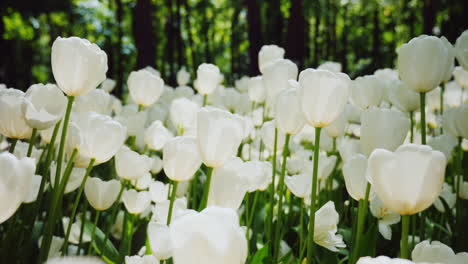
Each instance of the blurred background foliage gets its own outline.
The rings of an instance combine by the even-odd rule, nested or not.
[[[168,84],[175,85],[175,74],[181,67],[185,67],[193,76],[198,65],[204,62],[217,64],[225,75],[227,85],[233,85],[234,80],[246,75],[258,75],[257,54],[263,44],[276,44],[285,48],[287,57],[297,63],[300,68],[314,67],[325,61],[339,61],[343,66],[343,70],[353,76],[373,73],[378,68],[395,66],[396,48],[418,34],[444,35],[453,43],[460,33],[468,27],[468,20],[465,16],[468,6],[468,1],[458,0],[210,0],[1,0],[0,5],[0,82],[23,90],[33,83],[53,82],[50,64],[50,47],[57,36],[78,36],[96,43],[108,53],[108,77],[117,80],[116,94],[120,95],[129,71],[149,66],[156,68]]]

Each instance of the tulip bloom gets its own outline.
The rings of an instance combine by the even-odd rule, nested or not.
[[[159,98],[163,92],[164,88],[164,82],[161,78],[146,70],[143,69],[138,71],[134,71],[130,73],[127,83],[131,99],[137,104],[143,106],[149,106],[155,103]]]
[[[298,92],[296,88],[291,88],[284,90],[277,95],[276,100],[275,110],[276,124],[279,130],[281,130],[284,134],[288,134],[293,135],[299,133],[305,125],[306,121],[301,108],[299,102]]]
[[[32,131],[31,127],[27,124],[22,110],[24,98],[24,94],[22,91],[11,88],[0,93],[0,133],[5,136],[11,138],[17,139],[21,139],[30,138]]]
[[[58,37],[54,42],[52,46],[51,57],[52,71],[55,79],[60,89],[69,96],[79,96],[87,93],[94,89],[102,82],[106,79],[106,73],[108,69],[107,62],[107,55],[95,44],[90,43],[88,40],[75,37],[64,38]]]
[[[247,252],[247,242],[244,232],[238,222],[239,217],[234,210],[225,208],[213,207],[209,207],[200,212],[191,212],[175,220],[170,226],[170,241],[174,264],[237,264],[246,262]]]
[[[25,99],[23,105],[23,111],[26,122],[30,127],[40,130],[49,128],[56,124],[64,115],[67,101],[61,90],[56,85],[50,84],[42,85],[44,84],[36,84],[29,87],[25,95]]]
[[[27,197],[33,178],[35,169],[35,163],[33,159],[27,158],[18,159],[12,154],[8,152],[0,153],[0,171],[2,172],[0,175],[0,223],[4,222],[12,216]]]
[[[178,182],[190,180],[193,176],[200,166],[202,161],[198,150],[197,143],[196,139],[194,137],[186,136],[176,137],[168,141],[165,145],[163,149],[163,165],[164,171],[168,178],[174,181],[178,181]]]
[[[214,168],[220,167],[229,159],[236,156],[239,146],[244,136],[244,122],[241,117],[220,109],[209,107],[205,107],[198,112],[197,123],[197,141],[198,147],[203,163],[209,167]]]
[[[457,60],[462,67],[466,70],[468,70],[468,30],[466,30],[457,38],[455,46],[455,52]]]
[[[350,87],[351,95],[351,99],[354,104],[363,110],[364,110],[372,106],[379,106],[383,98],[385,90],[385,83],[381,80],[375,76],[364,76],[356,78],[352,83]]]
[[[258,54],[258,59],[259,71],[264,74],[264,69],[269,65],[284,57],[285,51],[283,48],[279,47],[276,45],[263,45]]]
[[[91,177],[93,178],[88,179],[85,185],[84,191],[88,201],[91,205],[95,209],[100,211],[107,210],[116,200],[118,196],[121,185],[119,181],[114,179],[108,181],[104,181],[95,177]]]
[[[213,93],[218,86],[222,81],[223,77],[219,69],[216,65],[205,63],[198,66],[197,73],[197,78],[194,82],[194,86],[200,94],[204,95],[208,95]]]

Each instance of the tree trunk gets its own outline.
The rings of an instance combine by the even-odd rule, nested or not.
[[[123,33],[122,29],[123,9],[122,0],[115,0],[116,2],[116,6],[117,28],[117,57],[116,55],[117,61],[116,65],[117,73],[117,82],[116,87],[113,91],[116,96],[120,98],[121,98],[122,94],[123,86],[123,68],[122,47],[122,43]]]
[[[320,54],[319,52],[320,48],[319,47],[319,43],[318,38],[319,40],[320,20],[321,20],[320,13],[320,1],[318,1],[316,2],[315,11],[315,19],[314,38],[314,48],[313,65],[316,66],[318,65],[319,58]]]
[[[240,35],[239,28],[239,17],[241,9],[241,5],[236,1],[233,2],[234,8],[234,10],[231,22],[231,72],[232,76],[231,76],[233,79],[239,77],[240,72],[239,67],[240,63],[239,58],[240,54],[239,53]]]
[[[380,27],[379,10],[378,6],[376,6],[374,10],[373,21],[373,36],[372,55],[371,55],[373,62],[373,64],[370,69],[371,70],[373,71],[381,67],[381,62],[380,50],[381,42],[381,31]]]
[[[290,15],[288,23],[288,29],[286,43],[286,57],[290,59],[297,64],[299,68],[302,68],[304,63],[304,48],[305,38],[304,34],[305,28],[305,21],[304,17],[302,13],[303,8],[302,4],[302,0],[292,0],[290,11]]]
[[[436,2],[438,0],[424,0],[423,11],[423,34],[432,35],[433,33],[433,29],[435,25],[435,20],[437,15]]]
[[[174,57],[174,43],[175,37],[174,35],[175,31],[173,27],[173,8],[172,1],[174,0],[166,0],[168,15],[166,22],[166,30],[165,28],[167,38],[166,47],[166,62],[169,66],[169,75],[164,77],[168,80],[169,85],[174,85],[176,77],[175,78]]]
[[[133,23],[133,33],[137,54],[136,68],[139,69],[149,66],[155,67],[155,59],[156,55],[155,42],[154,30],[152,22],[153,22],[153,9],[152,5],[151,0],[137,0],[134,10],[133,15],[134,20]]]
[[[257,0],[247,0],[247,16],[248,28],[249,50],[250,66],[249,73],[252,77],[259,74],[258,63],[258,53],[261,47],[262,43],[261,21],[260,12],[260,8],[259,4]]]
[[[269,22],[264,24],[265,28],[264,27],[265,36],[267,44],[275,44],[281,46],[283,45],[283,16],[281,12],[281,0],[269,0],[267,1],[263,1],[267,3],[265,19]],[[260,12],[259,10],[258,16],[260,16]],[[249,0],[246,1],[249,2]]]
[[[198,66],[198,62],[197,57],[195,50],[192,34],[192,28],[190,20],[190,15],[188,14],[191,14],[190,10],[191,10],[187,0],[183,0],[184,5],[186,14],[185,19],[185,21],[187,29],[188,44],[187,48],[191,49],[190,50],[191,58],[191,69],[192,73],[195,73]],[[186,70],[190,71],[190,68]]]
[[[348,34],[349,30],[348,17],[349,4],[345,4],[342,9],[343,11],[343,24],[344,22],[341,38],[342,47],[340,53],[340,61],[342,66],[342,70],[343,72],[347,72],[348,68],[347,58],[348,46]]]

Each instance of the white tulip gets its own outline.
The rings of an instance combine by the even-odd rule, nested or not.
[[[84,189],[86,197],[91,206],[95,209],[101,211],[106,210],[111,207],[116,200],[118,196],[121,185],[120,181],[113,179],[109,181],[104,181],[99,178],[95,177],[91,177],[86,181],[85,185],[85,189]]]
[[[111,95],[103,90],[99,89],[95,89],[97,90],[93,90],[85,95],[77,97],[73,107],[73,110],[78,113],[95,112],[104,115],[110,115],[112,108],[112,103],[113,103]]]
[[[70,175],[66,186],[65,187],[64,193],[67,194],[76,190],[80,186],[82,182],[86,172],[86,168],[73,168]],[[56,171],[56,163],[52,162],[50,169],[50,181],[52,189],[55,185]],[[62,169],[66,167],[66,164],[65,161],[62,165]],[[60,176],[63,177],[63,174]]]
[[[438,241],[434,241],[430,242],[427,240],[425,240],[416,245],[411,254],[412,260],[418,263],[422,262],[429,263],[449,263],[447,261],[455,256],[454,252],[451,248],[444,244]]]
[[[299,76],[300,89],[299,91],[302,110],[309,124],[314,127],[324,127],[335,121],[343,111],[348,97],[349,78],[344,74],[321,70],[306,69],[301,72]]]
[[[444,79],[447,66],[449,54],[447,47],[441,39],[433,36],[422,35],[412,39],[407,43],[402,45],[398,50],[398,68],[400,78],[407,84],[409,88],[417,92],[428,92],[436,88],[442,81]]]
[[[127,136],[137,136],[139,132],[143,129],[146,123],[149,114],[145,111],[138,111],[138,106],[131,104],[133,105],[125,105],[120,112],[114,119],[127,128]]]
[[[125,264],[157,264],[161,263],[152,255],[149,255],[141,256],[136,255],[134,256],[125,256]]]
[[[329,201],[315,212],[314,242],[326,248],[331,251],[336,252],[340,250],[337,248],[345,248],[346,246],[341,235],[336,235],[339,218],[339,215],[335,208],[334,202]]]
[[[130,190],[126,190],[124,191],[122,196],[122,200],[128,212],[135,215],[141,214],[143,212],[149,207],[151,202],[151,198],[148,192],[146,191],[137,192],[136,190],[132,189]]]
[[[380,256],[375,258],[369,257],[362,257],[358,260],[356,264],[415,264],[415,263],[409,260],[396,258],[394,259],[392,259],[386,256]]]
[[[456,200],[456,194],[453,190],[452,186],[446,183],[444,183],[442,189],[442,190],[438,198],[435,200],[434,205],[439,212],[444,213],[445,213],[445,206],[442,200],[442,198],[447,205],[449,209],[453,208],[455,206]]]
[[[293,135],[299,133],[305,125],[306,121],[301,109],[299,101],[298,92],[296,88],[290,88],[284,90],[278,94],[276,98],[275,113],[276,122],[278,129],[282,131],[284,134],[288,134]]]
[[[324,128],[327,135],[332,138],[336,138],[344,136],[347,123],[346,117],[344,112],[342,112],[335,121],[334,121],[328,125]]]
[[[468,70],[468,30],[466,30],[457,38],[455,46],[455,52],[457,60],[462,67],[466,70]]]
[[[248,86],[248,91],[249,99],[254,102],[257,103],[262,103],[265,101],[267,92],[266,88],[263,84],[263,80],[262,76],[257,76],[249,79]]]
[[[385,83],[376,76],[369,75],[369,76],[358,77],[351,83],[350,90],[351,99],[354,104],[363,110],[364,110],[372,106],[379,106],[382,101],[385,90]]]
[[[194,86],[200,94],[204,95],[208,95],[213,93],[218,86],[222,81],[223,77],[219,69],[216,65],[206,63],[202,63],[197,69],[197,77],[194,81]]]
[[[320,65],[319,65],[317,69],[322,70],[327,70],[333,72],[341,72],[342,70],[342,65],[340,63],[331,61],[326,61],[328,62],[325,62]]]
[[[197,123],[197,141],[198,147],[203,163],[209,167],[214,168],[220,167],[229,159],[237,155],[238,148],[245,135],[244,120],[239,116],[220,109],[209,107],[204,107],[198,112]]]
[[[21,204],[27,197],[33,178],[35,169],[35,163],[33,159],[29,158],[18,159],[12,154],[8,152],[0,153],[0,172],[1,170],[0,179],[0,223],[4,222],[14,214]]]
[[[386,207],[378,197],[374,197],[370,202],[370,210],[373,216],[378,219],[378,225],[379,233],[387,240],[391,240],[392,235],[392,231],[390,226],[397,223],[401,221],[401,216],[394,212],[390,209]]]
[[[263,73],[265,68],[269,65],[284,57],[285,51],[284,49],[275,45],[263,45],[258,54],[258,63],[260,72]]]
[[[95,44],[90,43],[88,40],[75,37],[64,38],[58,37],[54,42],[52,46],[51,57],[52,71],[55,79],[60,89],[69,96],[79,96],[87,93],[94,89],[102,82],[106,79],[106,73],[108,69],[107,62],[107,55]]]
[[[454,68],[453,73],[454,78],[457,84],[464,89],[468,89],[468,70],[466,70],[459,66],[458,66]]]
[[[175,100],[171,103],[170,110],[170,118],[173,124],[177,130],[179,135],[183,135],[185,130],[187,130],[196,126],[197,114],[200,108],[199,105],[185,98],[180,98]]]
[[[65,111],[67,101],[61,90],[55,84],[34,84],[28,88],[25,95],[25,99],[22,107],[26,123],[31,127],[40,130],[49,128],[55,125],[62,117]]]
[[[159,98],[163,92],[164,86],[164,81],[160,77],[155,75],[149,71],[142,69],[143,70],[135,71],[131,72],[128,78],[127,82],[129,93],[131,98],[136,104],[144,106],[149,106],[155,103]]]
[[[165,143],[174,137],[174,136],[163,124],[160,120],[156,120],[145,130],[145,134],[144,141],[145,139],[145,144],[149,146],[147,147],[152,150],[161,150],[164,146]]]
[[[273,110],[276,102],[276,97],[281,91],[290,87],[289,80],[297,80],[298,70],[297,65],[291,61],[286,59],[280,59],[270,64],[263,69],[263,77],[262,75],[263,84],[267,91],[266,104],[269,109]]]
[[[170,202],[167,198],[163,201],[159,202],[157,202],[153,209],[153,211],[152,220],[153,220],[160,223],[166,223],[169,211]],[[173,221],[186,213],[187,213],[187,201],[185,197],[181,198],[177,198],[174,202],[172,214],[172,221]]]
[[[410,128],[410,120],[402,113],[396,110],[374,107],[364,112],[361,117],[361,127],[360,131],[361,137],[361,149],[365,155],[370,155],[374,149],[382,148],[393,151],[404,142]]]
[[[368,163],[367,176],[373,187],[377,195],[387,207],[401,215],[409,215],[417,213],[427,208],[434,202],[441,192],[443,183],[446,163],[445,157],[441,152],[432,150],[429,146],[423,145],[407,144],[397,148],[395,152],[391,152],[383,149],[377,149],[373,151],[369,158]]]
[[[108,93],[112,92],[116,85],[116,81],[108,78],[102,82],[100,88],[104,91]]]
[[[239,217],[234,210],[225,208],[213,207],[209,207],[200,212],[192,212],[175,220],[170,227],[170,237],[174,264],[237,264],[246,262],[247,252],[247,241],[244,232],[238,222]]]
[[[21,139],[30,138],[32,131],[31,127],[27,125],[22,109],[22,107],[24,100],[24,94],[22,91],[11,88],[0,93],[0,133],[5,136],[11,138]]]
[[[395,80],[390,83],[393,87],[389,92],[389,99],[392,104],[400,110],[406,112],[414,112],[420,108],[420,101],[419,94],[411,89],[403,82],[399,80]]]
[[[163,151],[163,167],[164,171],[168,178],[172,180],[180,182],[190,180],[201,165],[202,160],[198,149],[197,142],[196,138],[188,136],[183,136],[181,137],[176,137],[168,141],[165,145]]]
[[[361,154],[355,154],[350,159],[345,162],[342,169],[345,182],[346,189],[351,197],[357,201],[365,199],[366,189],[368,182],[366,178],[367,162],[367,157]]]
[[[148,230],[147,230],[149,242],[151,249],[152,253],[157,259],[162,260],[169,259],[172,255],[172,251],[170,241],[170,236],[169,227],[162,223],[156,222],[150,222],[148,225]]]
[[[152,166],[153,160],[149,157],[145,155],[141,155],[137,152],[133,151],[124,145],[120,149],[115,156],[115,166],[117,174],[120,177],[127,180],[136,180],[148,174]]]
[[[176,80],[177,78],[177,84],[180,86],[186,86],[190,80],[190,73],[186,71],[186,70],[183,66],[177,73]]]
[[[273,151],[274,149],[276,121],[274,120],[270,120],[272,121],[265,122],[262,127],[260,132],[261,134],[261,138],[266,147],[269,151]],[[277,151],[281,151],[283,149],[285,140],[285,135],[282,131],[278,130],[277,131],[277,139],[276,146]]]
[[[77,222],[72,223],[68,240],[69,243],[79,245],[81,229],[82,221],[80,217],[78,217],[76,221]],[[91,237],[89,232],[86,232],[86,230],[84,230],[81,241],[82,243],[86,243],[91,241]],[[63,230],[64,228],[63,232],[66,234],[70,219],[69,217],[63,217],[62,220]]]
[[[169,192],[169,185],[159,181],[155,181],[151,183],[149,188],[149,192],[151,196],[152,201],[156,203],[159,203],[167,200]]]

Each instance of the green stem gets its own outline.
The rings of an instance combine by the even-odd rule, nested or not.
[[[62,129],[61,140],[59,144],[59,150],[57,160],[57,164],[55,178],[55,182],[54,184],[56,188],[58,185],[61,173],[61,169],[63,157],[66,138],[67,131],[68,129],[68,125],[74,98],[73,96],[68,96],[67,98],[68,100],[67,107],[64,119],[64,121]]]
[[[33,128],[31,137],[30,139],[27,153],[27,157],[31,157],[32,152],[36,137],[37,133],[37,129],[35,128]]]
[[[410,113],[410,143],[413,143],[414,141],[414,113],[412,110]]]
[[[304,251],[305,246],[304,235],[304,207],[303,200],[302,198],[300,202],[300,206],[299,233],[300,242],[299,245],[299,263],[303,263],[302,262]]]
[[[406,259],[408,259],[408,237],[410,220],[410,216],[408,215],[402,215],[402,234],[401,239],[400,250],[401,258]]]
[[[207,204],[207,202],[210,190],[211,181],[212,175],[212,171],[213,169],[209,167],[207,167],[207,174],[206,172],[207,179],[204,190],[201,202],[200,201],[199,211],[200,211],[206,208]]]
[[[101,211],[97,211],[95,216],[93,228],[92,226],[91,239],[91,240],[88,246],[87,253],[87,255],[90,255],[91,253],[92,244],[94,239],[96,228],[97,225],[99,220],[100,212]]]
[[[18,139],[17,138],[13,138],[11,141],[11,144],[9,150],[10,153],[13,153],[15,149]]]
[[[83,204],[81,207],[82,212],[81,217],[81,222],[79,238],[78,243],[78,254],[79,256],[82,248],[84,252],[84,246],[82,242],[83,240],[85,223],[86,219],[86,215],[88,206],[88,202],[86,201],[85,200]],[[66,252],[64,253],[68,253],[68,248],[67,248],[63,250]]]
[[[366,190],[366,192],[364,200],[359,200],[358,207],[358,219],[355,246],[352,254],[350,263],[355,263],[360,255],[359,256],[361,241],[361,239],[366,218],[368,206],[368,200],[370,192],[370,187],[371,187],[370,183],[367,183]]]
[[[455,206],[456,210],[455,223],[455,242],[457,245],[460,239],[462,232],[462,221],[463,223],[462,210],[463,212],[462,204],[459,197],[461,184],[463,183],[463,169],[462,165],[463,161],[463,153],[462,142],[463,138],[459,137],[458,140],[458,144],[456,148],[456,152],[455,163],[456,173],[454,181],[455,181],[455,187],[456,197]]]
[[[207,104],[207,95],[205,95],[207,94],[203,95],[203,102],[202,107],[206,106]]]
[[[281,219],[283,210],[282,210],[284,186],[284,181],[288,152],[288,144],[289,146],[290,135],[286,133],[285,141],[282,154],[283,156],[281,167],[281,172],[278,184],[278,190],[277,190],[279,198],[278,199],[278,208],[276,226],[274,235],[274,252],[273,257],[274,263],[277,263],[279,252],[279,244],[281,240]]]
[[[91,159],[87,168],[85,175],[76,195],[72,210],[72,214],[71,214],[69,223],[65,235],[65,239],[64,243],[63,248],[66,249],[68,244],[68,239],[71,231],[71,227],[76,215],[77,210],[81,197],[85,185],[95,161],[95,159]]]
[[[55,225],[57,218],[58,211],[60,207],[64,191],[66,184],[65,184],[71,173],[73,168],[74,159],[77,154],[77,150],[75,149],[72,154],[69,160],[66,168],[64,172],[64,178],[63,182],[55,188],[52,194],[52,197],[50,209],[43,235],[39,258],[39,261],[44,261],[47,257],[49,252],[53,234]],[[60,180],[60,178],[58,179],[55,180]]]
[[[440,115],[442,118],[444,111],[444,94],[446,83],[447,82],[442,82],[444,83],[440,85],[441,89],[440,94]],[[440,133],[443,134],[443,128],[444,127],[440,126]]]
[[[420,103],[421,121],[421,144],[425,145],[426,143],[426,124],[425,105],[425,97],[426,93],[425,92],[421,92],[420,95]]]
[[[247,226],[248,228],[251,227],[254,217],[258,198],[259,194],[259,191],[256,191],[254,197],[254,199],[252,205],[250,209],[249,217],[248,219]]]
[[[143,109],[143,105],[139,104],[138,107],[138,112],[141,112]]]
[[[266,224],[268,225],[268,240],[271,241],[273,240],[273,225],[274,203],[275,186],[276,172],[276,165],[277,151],[278,131],[275,127],[274,140],[273,156],[272,163],[272,181],[271,183],[269,193],[270,191],[270,210],[268,216],[268,220]],[[271,249],[274,250],[273,245],[272,245]]]
[[[312,183],[310,207],[310,214],[308,239],[307,250],[307,263],[310,264],[312,263],[312,254],[314,242],[315,215],[315,209],[317,190],[317,178],[318,174],[319,154],[320,139],[321,127],[317,127],[315,130],[314,154],[314,158],[313,163],[314,163],[313,172]]]
[[[115,222],[117,214],[118,209],[120,205],[120,200],[123,192],[125,188],[125,184],[123,182],[121,185],[121,188],[118,195],[115,203],[112,209],[111,218],[111,220],[107,227],[103,244],[105,245],[106,244],[109,237],[111,228],[112,226]],[[102,253],[102,256],[105,256],[107,247],[105,247]]]
[[[173,186],[171,194],[169,208],[166,225],[169,226],[171,222],[172,215],[174,203],[176,196],[177,189],[178,185],[178,182],[177,181],[173,181]]]

